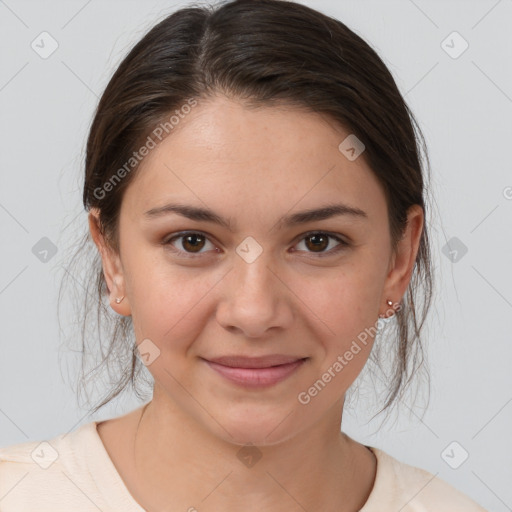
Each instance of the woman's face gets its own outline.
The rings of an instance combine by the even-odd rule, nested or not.
[[[161,144],[149,151],[123,198],[119,223],[120,257],[104,255],[104,267],[114,310],[131,317],[145,363],[155,379],[155,396],[217,436],[234,443],[275,444],[328,419],[339,423],[343,396],[367,362],[379,314],[387,311],[386,299],[398,302],[407,288],[422,225],[421,209],[415,209],[396,255],[392,254],[385,196],[375,176],[362,159],[338,148],[348,134],[314,113],[272,108],[248,109],[241,103],[221,97],[211,101],[200,101]],[[231,370],[206,362],[225,356],[259,357],[279,354],[299,363],[272,370]],[[343,213],[304,215],[333,205]],[[187,207],[194,218],[181,214],[168,205]],[[245,383],[234,381],[216,369],[237,374]],[[114,298],[124,295],[124,301],[116,305]],[[199,209],[210,212],[199,216]]]

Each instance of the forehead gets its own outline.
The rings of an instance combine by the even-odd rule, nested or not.
[[[170,134],[142,160],[135,177],[125,193],[123,208],[134,218],[148,210],[177,199],[196,205],[208,206],[231,217],[247,212],[259,219],[272,210],[276,213],[292,209],[295,204],[302,209],[328,202],[343,202],[378,213],[379,208],[385,208],[385,199],[377,179],[361,156],[352,162],[339,150],[339,145],[350,133],[326,117],[296,108],[280,106],[276,107],[249,108],[241,102],[222,97],[205,101],[199,100],[197,105],[181,118]]]

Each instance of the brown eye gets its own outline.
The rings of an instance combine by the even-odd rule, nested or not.
[[[202,251],[202,250],[208,242],[215,250],[215,247],[204,234],[195,232],[182,232],[171,237],[164,241],[163,245],[175,252],[186,257],[191,257],[195,254],[199,255],[208,251]],[[181,243],[176,241],[181,240]]]
[[[350,245],[339,237],[335,235],[323,232],[313,232],[305,234],[299,244],[303,243],[306,248],[306,252],[315,254],[320,257],[334,255]],[[331,248],[327,249],[331,243],[331,239],[339,243]]]
[[[199,252],[204,245],[205,241],[205,236],[198,234],[190,234],[182,237],[182,247],[187,251],[195,252]]]
[[[325,234],[319,234],[314,234],[307,237],[304,239],[310,241],[310,243],[306,242],[307,247],[315,252],[320,252],[324,251],[329,244],[329,237],[324,235]]]

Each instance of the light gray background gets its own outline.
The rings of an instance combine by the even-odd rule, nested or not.
[[[387,1],[350,1],[322,0],[303,2],[341,20],[372,45],[387,64],[427,136],[433,172],[432,186],[439,209],[430,222],[438,287],[435,306],[428,329],[428,347],[432,386],[430,407],[421,421],[421,409],[403,410],[398,421],[375,432],[382,418],[368,424],[363,412],[344,415],[344,431],[361,442],[380,447],[402,461],[427,469],[493,511],[512,510],[512,387],[511,382],[512,338],[510,331],[512,312],[512,165],[509,158],[512,138],[512,0],[448,1],[405,0]],[[152,25],[186,2],[152,1],[0,1],[0,136],[0,223],[2,235],[0,277],[1,346],[0,369],[0,446],[52,437],[85,422],[121,414],[139,405],[132,396],[118,401],[94,418],[78,407],[65,369],[78,359],[62,350],[56,314],[58,285],[72,235],[69,222],[75,233],[86,228],[86,215],[81,208],[81,176],[86,135],[98,98],[122,56]],[[43,31],[48,31],[60,46],[48,59],[42,59],[30,46]],[[440,455],[455,440],[470,454],[468,460],[453,470]],[[42,237],[48,237],[58,248],[57,254],[44,264],[31,250]],[[441,251],[451,237],[460,239],[469,251],[455,263]],[[444,50],[450,45],[452,53],[461,48],[461,41],[448,36],[456,30],[470,46],[455,59]]]

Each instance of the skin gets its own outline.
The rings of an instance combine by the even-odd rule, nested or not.
[[[389,314],[388,299],[399,303],[407,288],[417,253],[424,219],[422,209],[416,205],[409,210],[409,221],[396,252],[392,253],[385,194],[362,156],[351,162],[337,148],[349,133],[321,115],[289,108],[248,109],[242,102],[221,96],[201,101],[143,161],[134,180],[124,193],[119,222],[120,253],[110,250],[98,227],[98,211],[92,210],[89,217],[91,234],[101,254],[112,307],[120,315],[131,315],[138,344],[148,338],[161,353],[147,368],[155,379],[153,398],[148,407],[99,423],[98,434],[132,495],[146,510],[190,510],[213,511],[241,509],[251,511],[357,511],[366,502],[375,480],[376,460],[371,450],[340,432],[345,393],[365,366],[373,341],[370,335],[367,343],[306,406],[298,402],[298,394],[309,389],[365,329],[376,325],[379,314]],[[277,353],[309,358],[293,375],[269,388],[251,391],[225,380],[200,359],[232,354],[263,355]],[[233,222],[233,232],[213,223],[188,219],[175,213],[147,220],[143,212],[170,202],[177,202],[208,208]],[[339,202],[364,210],[368,218],[343,215],[290,227],[277,226],[280,216]],[[250,235],[263,251],[251,264],[237,254],[236,249]],[[332,237],[317,249],[307,231],[334,233],[350,244],[336,253],[332,250],[340,244]],[[182,230],[204,234],[196,250],[182,238],[175,239],[171,248],[161,243]],[[238,449],[249,444],[256,446],[262,458],[250,468],[237,457]],[[125,296],[119,305],[114,298]]]

